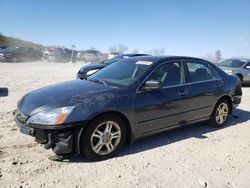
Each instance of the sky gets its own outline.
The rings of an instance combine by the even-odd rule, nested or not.
[[[199,57],[204,56],[209,53],[213,53],[220,48],[223,57],[230,57],[243,56],[250,57],[250,0],[140,0],[125,0],[121,1],[115,0],[40,0],[0,0],[0,33],[10,36],[46,45],[58,45],[69,47],[74,44],[78,50],[86,50],[93,46],[103,52],[107,52],[110,47],[119,44],[123,44],[127,46],[130,51],[137,49],[142,52],[156,48],[164,48],[167,55],[185,55]]]

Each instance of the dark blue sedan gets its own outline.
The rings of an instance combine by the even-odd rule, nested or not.
[[[240,80],[235,76],[228,75],[210,62],[200,59],[188,57],[168,56],[145,56],[125,59],[107,66],[85,80],[74,80],[61,83],[30,92],[19,101],[15,115],[15,121],[20,127],[21,132],[36,137],[37,141],[44,144],[47,149],[51,148],[58,156],[62,156],[83,154],[93,160],[102,160],[112,157],[120,151],[125,143],[132,143],[138,138],[198,122],[205,121],[215,127],[223,126],[234,108],[240,104],[242,93]]]

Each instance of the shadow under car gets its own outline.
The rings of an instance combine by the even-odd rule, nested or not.
[[[211,132],[218,131],[222,129],[228,128],[228,127],[237,125],[238,123],[242,123],[247,121],[250,120],[250,112],[240,109],[234,109],[232,114],[227,121],[226,125],[218,129],[219,128],[214,128],[209,126],[204,122],[188,125],[184,127],[178,128],[180,129],[175,129],[157,134],[150,136],[145,137],[137,140],[133,145],[125,147],[116,157],[118,158],[124,156],[133,154],[138,153],[152,149],[170,144],[183,140],[191,138],[205,139],[208,137],[204,134]],[[66,162],[93,162],[81,156],[76,156],[78,157],[72,157],[65,160],[63,161]]]

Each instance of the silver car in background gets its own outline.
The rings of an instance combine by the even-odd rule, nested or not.
[[[250,59],[227,59],[218,64],[218,65],[223,71],[230,75],[234,75],[238,76],[241,81],[242,84],[246,83],[250,83]]]
[[[93,63],[98,63],[102,62],[102,53],[100,51],[94,50],[88,50],[79,52],[78,51],[77,58],[80,62],[81,61]]]

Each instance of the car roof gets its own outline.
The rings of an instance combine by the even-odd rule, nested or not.
[[[227,59],[224,60],[239,60],[243,61],[250,62],[250,59],[246,58],[231,58]]]
[[[195,60],[206,61],[206,60],[194,57],[182,56],[134,56],[136,57],[132,57],[130,58],[135,60],[142,61],[147,61],[160,62],[170,60],[177,60],[182,59],[191,60]]]

